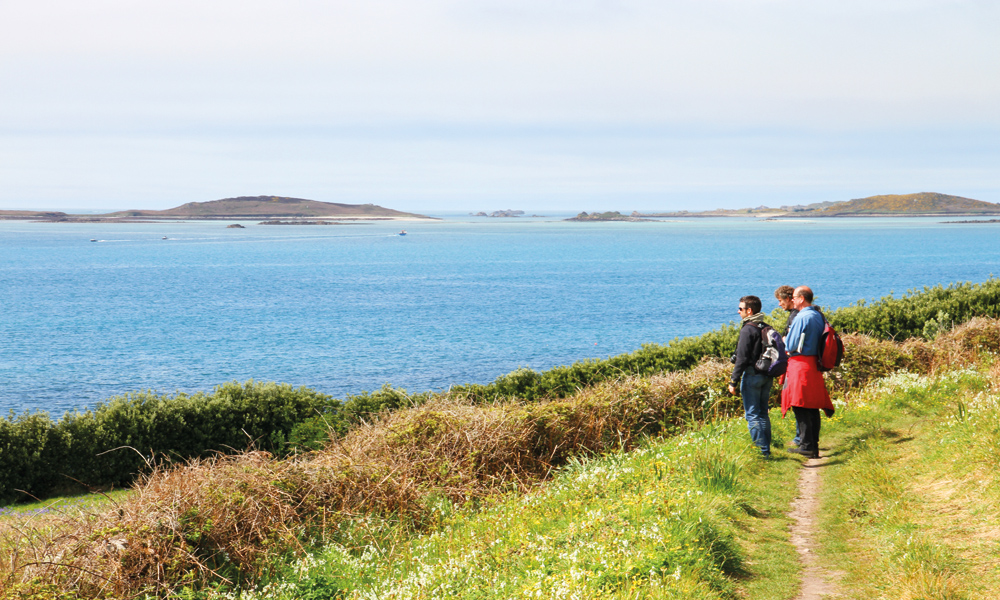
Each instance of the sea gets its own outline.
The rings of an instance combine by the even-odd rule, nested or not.
[[[456,384],[485,383],[522,366],[542,370],[587,359],[607,357],[703,333],[735,320],[739,297],[752,294],[763,299],[765,312],[777,308],[772,291],[780,285],[811,285],[818,303],[828,309],[933,285],[964,281],[980,282],[1000,272],[1000,223],[954,224],[963,217],[801,219],[769,221],[747,218],[695,218],[641,222],[567,222],[564,215],[505,218],[439,215],[439,221],[380,221],[340,225],[259,225],[256,221],[93,224],[0,221],[0,412],[46,411],[55,418],[67,411],[88,409],[111,397],[142,389],[166,393],[209,391],[224,381],[274,381],[309,387],[340,398],[390,384],[414,392],[445,389]]]

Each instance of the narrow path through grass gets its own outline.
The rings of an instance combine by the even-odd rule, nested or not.
[[[820,546],[821,532],[817,526],[822,490],[821,482],[823,469],[829,464],[829,455],[815,459],[809,459],[804,463],[798,482],[798,494],[794,501],[789,515],[794,521],[791,532],[791,541],[795,546],[803,567],[800,588],[795,600],[818,600],[838,594],[835,579],[841,575],[826,568],[816,551]]]

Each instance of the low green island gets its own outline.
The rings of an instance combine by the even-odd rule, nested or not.
[[[606,211],[608,212],[592,213],[582,212],[571,218],[565,219],[565,221],[578,222],[597,222],[620,221],[632,222],[643,221],[651,221],[651,219],[645,219],[635,216],[624,215],[617,211]]]
[[[373,204],[346,204],[277,196],[253,196],[229,198],[204,202],[191,202],[166,210],[128,210],[96,215],[89,214],[85,215],[46,211],[22,211],[0,210],[0,220],[27,220],[45,222],[80,223],[145,223],[183,220],[284,219],[283,225],[310,218],[314,224],[319,217],[341,221],[403,220],[434,220],[433,217],[389,209]]]

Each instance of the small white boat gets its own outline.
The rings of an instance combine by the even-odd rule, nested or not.
[[[407,235],[407,232],[405,230],[401,230],[398,234],[399,236],[403,236]]]
[[[164,240],[168,240],[168,237],[166,236],[164,236],[160,239]]]

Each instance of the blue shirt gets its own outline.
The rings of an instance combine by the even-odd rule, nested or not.
[[[799,312],[789,328],[785,341],[787,351],[789,355],[818,355],[820,341],[825,324],[825,319],[818,310],[811,306],[807,306]],[[803,332],[805,335],[801,351],[799,353],[799,342]]]

